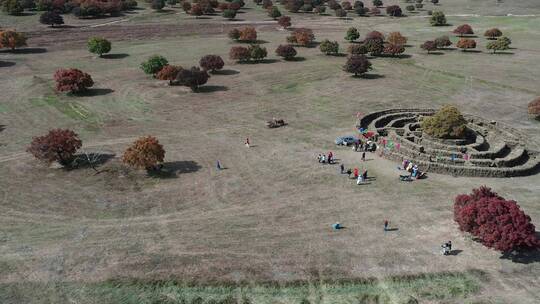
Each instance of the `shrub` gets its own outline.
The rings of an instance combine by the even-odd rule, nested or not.
[[[388,35],[387,40],[387,42],[391,44],[400,45],[405,45],[407,42],[407,38],[400,33],[401,32],[392,32]]]
[[[199,4],[196,4],[192,5],[189,13],[191,14],[189,15],[195,16],[197,19],[200,15],[201,17],[204,13],[202,8]]]
[[[439,0],[431,0],[431,2],[435,5],[437,5],[439,2]]]
[[[168,0],[166,1],[168,5],[172,7],[173,6],[177,4],[178,4],[178,0]]]
[[[474,32],[471,26],[467,24],[463,24],[454,29],[453,32],[454,33],[460,37],[464,36],[465,35],[473,35],[474,33]]]
[[[537,98],[529,103],[528,106],[528,113],[533,119],[540,120],[540,97]]]
[[[277,7],[276,6],[272,6],[269,10],[268,12],[268,16],[275,20],[279,17],[281,17],[281,13]]]
[[[364,55],[368,53],[368,49],[367,49],[366,45],[362,44],[351,44],[348,48],[348,53],[352,55]]]
[[[440,36],[434,40],[436,47],[442,49],[440,48],[445,48],[451,46],[452,44],[448,36]]]
[[[255,44],[251,45],[250,45],[248,49],[250,54],[250,57],[252,60],[259,61],[263,59],[267,56],[267,52],[266,48],[260,46]]]
[[[369,11],[370,14],[374,16],[377,16],[381,14],[380,8],[379,10],[377,7],[373,7],[375,8],[371,8]]]
[[[270,0],[263,0],[262,3],[262,8],[267,9],[273,6],[273,2]]]
[[[12,50],[16,49],[14,48],[19,48],[27,45],[26,42],[27,39],[25,35],[21,33],[14,31],[10,30],[6,30],[4,31],[0,31],[0,48],[8,48]]]
[[[151,8],[155,10],[159,11],[163,9],[165,5],[165,1],[163,0],[152,0],[151,4]]]
[[[415,7],[419,9],[423,8],[423,4],[421,3],[417,3],[416,2]]]
[[[311,4],[305,4],[301,6],[300,9],[300,10],[305,12],[309,12],[313,11],[314,8],[313,7]]]
[[[460,230],[471,233],[474,236],[484,245],[502,252],[508,252],[516,250],[531,249],[535,249],[540,247],[540,242],[535,233],[535,227],[531,222],[531,218],[523,212],[515,201],[507,200],[495,193],[489,188],[484,186],[474,190],[470,195],[464,194],[459,195],[455,198],[454,209],[454,219],[458,224]]]
[[[399,44],[394,44],[390,43],[385,46],[384,47],[383,52],[385,55],[394,56],[401,54],[405,51],[405,49],[403,45]]]
[[[352,6],[350,2],[348,1],[342,1],[341,4],[343,10],[352,10]]]
[[[193,92],[197,92],[199,87],[200,86],[206,84],[210,76],[209,75],[206,70],[202,70],[198,67],[193,67],[190,69],[181,69],[178,73],[175,80],[170,83],[173,85],[178,85],[190,87]]]
[[[286,44],[288,45],[279,45],[276,49],[276,55],[277,55],[284,58],[286,60],[290,60],[294,58],[297,54],[297,52],[292,45]]]
[[[250,52],[247,47],[235,46],[237,47],[232,47],[229,52],[229,58],[240,62],[247,61],[249,61],[251,57]]]
[[[89,52],[96,54],[100,57],[104,54],[110,52],[111,48],[111,42],[104,38],[100,37],[93,37],[88,40],[88,44],[87,42]]]
[[[347,16],[347,12],[345,10],[341,9],[336,9],[335,12],[336,17],[343,18]]]
[[[382,39],[378,38],[372,38],[364,40],[364,44],[366,47],[369,53],[373,56],[377,56],[381,54],[383,52],[384,48],[384,44]]]
[[[321,6],[316,6],[314,10],[314,12],[320,15],[324,14],[326,11],[326,6],[319,5]]]
[[[359,7],[364,7],[364,3],[362,1],[358,1],[358,0],[354,2],[353,6],[355,9]]]
[[[382,0],[373,0],[373,2],[372,0],[373,6],[378,7],[384,6],[383,5],[383,4]]]
[[[402,9],[397,5],[391,5],[386,8],[386,13],[390,16],[397,17],[401,17],[402,15]]]
[[[440,11],[433,11],[430,18],[430,24],[433,26],[442,26],[447,24],[447,21],[444,13]]]
[[[355,8],[355,13],[359,16],[366,16],[367,13],[369,13],[369,9],[365,7],[360,7],[360,6]]]
[[[224,61],[223,60],[220,56],[216,55],[204,55],[200,60],[199,64],[203,69],[212,72],[210,73],[214,73],[218,70],[222,69],[224,65]]]
[[[315,37],[311,29],[305,28],[296,28],[288,38],[287,36],[287,41],[290,43],[295,43],[301,46],[310,46],[313,42],[315,38]]]
[[[257,33],[254,27],[246,27],[242,29],[241,28],[239,35],[239,39],[237,40],[248,42],[256,42],[257,40]]]
[[[497,53],[495,52],[498,51],[508,50],[509,48],[510,42],[511,44],[510,40],[503,36],[504,37],[500,37],[495,41],[490,41],[486,46],[486,48],[493,51],[493,53]]]
[[[165,65],[164,67],[160,69],[160,71],[156,73],[156,78],[160,80],[168,80],[171,84],[173,80],[175,80],[179,72],[182,68],[181,66]]]
[[[284,28],[285,29],[291,26],[291,18],[288,16],[281,16],[278,20],[278,24]]]
[[[359,75],[363,75],[367,72],[372,69],[371,64],[365,55],[353,55],[349,56],[344,67],[343,68],[344,71],[351,73],[353,73],[355,77]]]
[[[240,30],[239,30],[235,28],[233,29],[231,29],[228,33],[228,37],[231,39],[236,41],[239,40],[240,36]]]
[[[329,0],[327,4],[330,9],[335,10],[340,9],[342,8],[340,4],[337,1],[333,0]]]
[[[237,11],[232,9],[225,9],[224,11],[223,9],[222,15],[223,17],[229,19],[227,20],[231,20],[235,19],[235,17],[237,13]]]
[[[331,55],[330,54],[334,55],[338,54],[339,50],[339,45],[337,41],[331,41],[327,39],[326,39],[322,41],[319,46],[321,52],[327,55]]]
[[[158,55],[154,55],[150,57],[145,61],[146,62],[141,63],[140,67],[145,73],[150,75],[154,75],[158,72],[165,66],[169,63],[168,62],[166,58],[162,56]]]
[[[59,25],[64,24],[64,21],[62,15],[61,15],[56,11],[49,11],[42,13],[40,16],[40,23],[54,27],[55,25]]]
[[[142,137],[137,140],[129,147],[125,151],[123,155],[122,160],[126,165],[137,168],[149,170],[154,170],[158,164],[163,162],[165,151],[163,147],[159,142],[158,139],[152,136],[145,136],[147,137]]]
[[[424,50],[427,51],[428,55],[431,51],[433,51],[437,50],[437,45],[435,41],[427,40],[429,41],[425,41],[420,47]]]
[[[67,165],[76,153],[82,146],[82,142],[74,131],[67,129],[52,129],[45,135],[33,138],[31,143],[27,150],[27,152],[33,155],[37,159],[49,164],[56,161],[63,165]]]
[[[55,82],[56,80],[56,90],[60,92],[64,92],[79,93],[84,91],[88,88],[93,86],[93,81],[90,75],[81,71],[77,69],[60,69],[55,72],[54,77]]]
[[[415,11],[415,6],[413,5],[407,5],[406,8],[407,11],[411,12]]]
[[[432,116],[426,117],[423,120],[421,124],[423,132],[436,138],[463,138],[465,135],[467,122],[460,112],[455,106],[449,105],[445,105]]]
[[[381,32],[377,31],[370,31],[366,36],[366,40],[373,39],[379,39],[384,41],[384,36]]]
[[[457,42],[456,46],[464,51],[469,50],[467,49],[472,49],[476,48],[476,41],[472,39],[462,38]]]
[[[183,1],[182,4],[182,9],[185,13],[189,13],[191,10],[191,3],[187,1]]]
[[[17,0],[4,0],[0,3],[2,3],[2,11],[7,13],[11,15],[17,15],[23,12],[24,8],[21,3]]]
[[[358,31],[355,27],[351,27],[347,30],[345,38],[348,41],[352,42],[358,39],[359,39],[360,35]]]
[[[485,31],[484,36],[488,38],[489,39],[493,40],[498,38],[498,37],[502,36],[502,32],[497,28],[493,28]]]

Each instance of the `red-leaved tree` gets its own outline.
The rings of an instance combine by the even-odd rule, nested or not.
[[[132,167],[143,169],[151,170],[155,169],[157,164],[162,163],[164,158],[165,152],[163,146],[159,143],[158,139],[152,136],[148,136],[146,137],[142,137],[135,141],[131,146],[126,149],[122,158],[122,161],[126,164]]]
[[[76,152],[82,146],[82,142],[74,131],[67,129],[53,129],[48,132],[48,134],[38,137],[34,137],[30,145],[26,150],[39,160],[48,163],[56,161],[63,165],[66,165]]]
[[[524,213],[515,201],[507,200],[500,196],[489,188],[484,186],[474,190],[470,195],[464,194],[459,195],[455,198],[454,209],[454,219],[458,224],[460,230],[470,233],[486,246],[504,252],[509,252],[515,250],[535,248],[540,248],[540,241],[536,236],[535,231],[535,227],[531,222],[531,218]]]
[[[214,74],[217,70],[221,70],[222,69],[224,65],[224,61],[223,60],[220,56],[216,55],[206,55],[201,58],[199,63],[201,67],[205,70],[209,71]]]
[[[94,83],[90,75],[81,71],[77,69],[60,69],[55,72],[54,77],[55,82],[56,80],[56,90],[60,92],[64,92],[79,93],[84,91],[88,88],[93,86]]]

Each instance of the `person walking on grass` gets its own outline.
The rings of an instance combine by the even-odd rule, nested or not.
[[[216,167],[218,171],[221,170],[222,170],[222,168],[221,164],[219,160],[217,160],[216,165]]]
[[[384,232],[388,231],[389,227],[389,222],[390,221],[386,220],[384,222]]]
[[[344,174],[345,169],[343,164],[340,164],[340,173],[343,174]]]
[[[364,152],[362,152],[362,156],[361,160],[364,161],[365,161],[365,157],[366,153]]]
[[[245,146],[249,148],[250,147],[250,143],[249,138],[246,138],[245,145]]]

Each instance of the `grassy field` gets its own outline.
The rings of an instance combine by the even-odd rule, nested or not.
[[[478,34],[478,53],[447,50],[440,55],[428,55],[418,47],[422,42],[450,32],[454,27],[429,27],[426,12],[404,18],[372,17],[341,20],[331,16],[293,15],[293,25],[313,28],[318,42],[326,38],[338,41],[344,53],[348,44],[343,38],[347,27],[357,26],[363,36],[370,30],[399,31],[410,39],[404,58],[374,58],[371,79],[355,79],[341,70],[345,56],[323,56],[317,48],[297,48],[301,61],[284,62],[273,53],[289,33],[272,25],[261,8],[249,3],[237,26],[253,21],[270,56],[265,64],[237,64],[226,59],[232,43],[225,35],[232,23],[218,16],[197,20],[174,9],[161,14],[146,9],[115,19],[79,20],[65,18],[76,28],[51,30],[37,24],[37,16],[0,16],[0,27],[13,27],[28,32],[30,52],[0,52],[0,146],[0,303],[177,303],[192,303],[197,296],[207,303],[233,297],[259,303],[353,303],[377,300],[381,303],[400,303],[412,296],[425,303],[539,303],[540,257],[535,255],[517,260],[506,259],[461,234],[452,220],[452,197],[486,184],[506,198],[516,200],[536,225],[540,225],[540,175],[505,179],[467,178],[431,174],[428,180],[408,184],[398,182],[396,164],[370,153],[364,163],[356,152],[334,147],[333,138],[354,132],[355,113],[398,107],[438,107],[446,103],[456,104],[465,112],[506,123],[530,136],[531,142],[540,142],[539,123],[527,119],[526,104],[539,94],[540,16],[496,16],[502,13],[535,14],[540,8],[535,2],[443,1],[441,6],[453,26],[469,22]],[[24,152],[32,137],[57,127],[73,129],[82,137],[85,151],[114,155],[97,174],[91,169],[64,170],[45,167]],[[214,75],[198,94],[145,76],[139,68],[141,61],[153,54],[161,54],[174,64],[191,67],[205,54],[219,54],[226,60],[225,73]],[[165,176],[152,177],[121,167],[119,156],[136,137],[149,134],[157,136],[166,149]],[[55,93],[52,75],[59,67],[76,67],[91,74],[96,84],[90,94],[76,97]],[[332,150],[345,166],[364,168],[376,179],[364,187],[338,174],[338,166],[322,166],[316,162],[316,154]],[[484,30],[497,26],[513,40],[509,54],[491,55],[485,48]],[[98,34],[113,40],[113,57],[99,59],[85,51],[85,39]],[[269,130],[263,123],[273,117],[282,117],[290,124],[285,128]],[[439,254],[440,243],[451,239],[458,254],[445,257]],[[397,230],[384,234],[381,223],[387,218]],[[332,232],[330,225],[338,220],[348,228]],[[228,169],[217,173],[214,167],[218,158]],[[323,283],[319,281],[349,279],[350,283]],[[254,146],[248,149],[242,143],[249,136]],[[90,28],[114,20],[122,22]],[[267,286],[261,282],[274,282],[279,286]]]

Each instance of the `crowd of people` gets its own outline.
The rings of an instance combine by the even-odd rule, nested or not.
[[[400,175],[400,180],[405,181],[411,181],[414,179],[421,179],[426,177],[426,172],[423,172],[419,170],[418,165],[413,163],[405,158],[402,163],[401,167],[398,167],[399,170],[404,170],[409,173],[408,174],[402,175]]]

